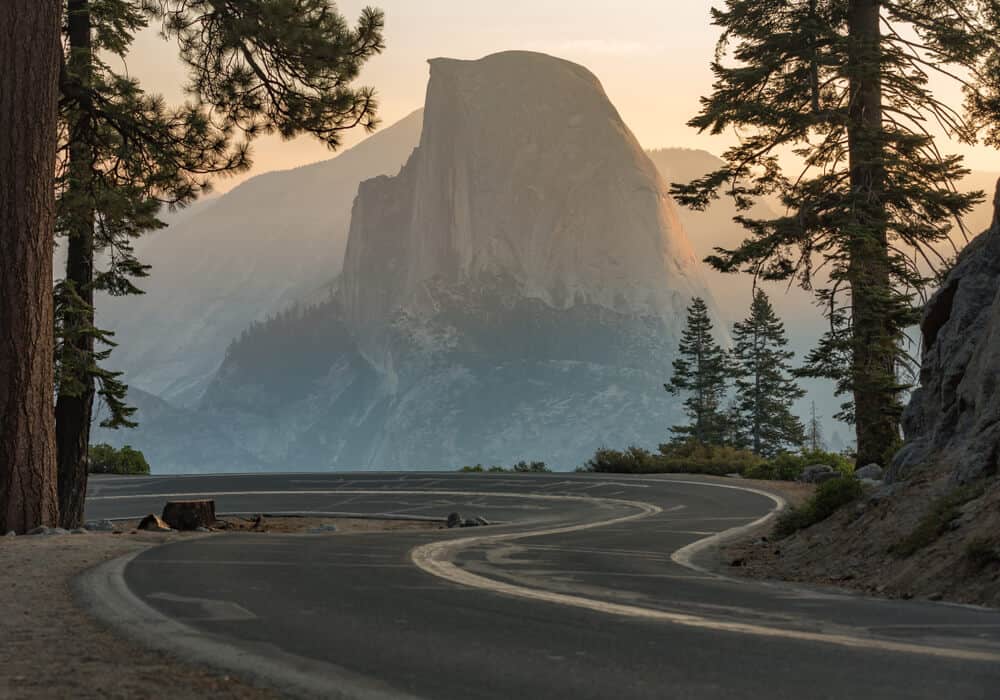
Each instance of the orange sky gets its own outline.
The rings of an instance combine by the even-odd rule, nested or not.
[[[386,12],[388,50],[367,65],[361,82],[375,86],[380,96],[382,121],[387,125],[422,106],[427,77],[426,59],[433,57],[477,58],[500,50],[519,49],[542,51],[586,65],[600,78],[608,94],[645,147],[679,146],[703,148],[718,154],[727,146],[729,138],[700,136],[684,124],[697,111],[699,97],[711,88],[710,63],[718,30],[710,25],[709,8],[720,0],[554,0],[506,0],[502,3],[478,0],[340,0],[338,7],[353,19],[365,5],[374,4]],[[147,90],[164,94],[171,102],[183,99],[184,72],[173,46],[160,40],[152,29],[140,34],[128,62],[128,70],[142,80]],[[307,137],[284,143],[277,136],[260,139],[254,146],[255,166],[249,176],[270,170],[290,168],[330,157],[326,148]],[[969,167],[979,170],[1000,171],[1000,154],[990,148],[949,148],[967,155]],[[247,176],[218,182],[216,190],[225,191]],[[364,136],[360,131],[345,138],[347,146]]]

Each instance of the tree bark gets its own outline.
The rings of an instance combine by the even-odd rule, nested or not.
[[[877,463],[885,465],[900,441],[897,379],[895,359],[898,336],[892,317],[892,290],[884,197],[886,182],[884,161],[880,0],[852,0],[849,4],[849,47],[848,66],[851,97],[848,128],[853,209],[852,236],[848,277],[851,286],[852,308],[852,379],[855,404],[858,465]]]
[[[53,181],[55,169],[61,10],[61,0],[6,0],[0,3],[0,534],[12,530],[22,533],[36,527],[57,525],[58,516],[53,408],[53,335],[52,260],[55,210]]]
[[[94,207],[86,203],[92,202],[94,162],[90,117],[85,104],[72,111],[69,127],[69,196],[76,206],[69,218],[66,279],[83,304],[80,314],[63,319],[67,338],[62,366],[64,374],[72,368],[72,381],[61,382],[56,405],[59,501],[62,527],[69,529],[80,527],[84,518],[84,505],[88,476],[88,455],[95,388],[94,379],[89,369],[94,361],[94,338],[90,331],[94,324],[93,260],[94,256]],[[91,81],[93,56],[89,0],[69,0],[67,7],[70,55],[68,61],[69,80],[79,81],[86,89]]]

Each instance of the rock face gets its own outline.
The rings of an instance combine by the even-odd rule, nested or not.
[[[582,67],[540,54],[513,51],[476,61],[432,60],[421,142],[399,174],[362,182],[354,206],[344,267],[335,295],[317,306],[288,313],[251,329],[231,347],[194,418],[174,417],[174,424],[197,423],[208,433],[253,455],[253,468],[455,467],[465,464],[542,460],[556,468],[576,468],[601,445],[658,444],[678,417],[677,402],[663,391],[691,296],[711,298],[663,180],[607,98],[596,78]],[[181,442],[148,424],[142,429],[170,453],[150,454],[143,440],[133,440],[162,471],[240,469],[239,464],[191,464]],[[201,455],[220,454],[204,446]]]
[[[994,202],[997,211],[991,227],[967,246],[937,292],[927,304],[922,322],[923,352],[920,386],[914,393],[904,416],[905,445],[891,465],[889,481],[900,480],[921,466],[947,466],[954,482],[961,483],[997,473],[1000,456],[1000,289],[1000,191],[999,187]]]
[[[378,356],[391,318],[401,310],[423,316],[436,313],[442,295],[466,285],[496,287],[496,291],[538,301],[557,311],[587,304],[614,312],[673,320],[704,287],[699,267],[656,169],[610,103],[595,76],[577,65],[539,54],[510,51],[478,61],[432,60],[421,144],[397,178],[379,177],[362,184],[354,209],[343,275],[342,298],[348,322],[357,333],[364,353],[381,370],[392,360]]]

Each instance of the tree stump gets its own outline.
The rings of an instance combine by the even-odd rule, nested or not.
[[[210,528],[216,523],[215,504],[214,500],[197,500],[195,501],[180,501],[168,502],[163,509],[162,519],[173,528],[177,530],[190,531],[200,528]]]

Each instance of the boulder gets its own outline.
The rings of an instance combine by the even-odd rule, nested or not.
[[[87,521],[84,526],[84,529],[95,532],[113,532],[115,528],[114,524],[111,520],[105,519],[101,520]]]
[[[841,472],[833,471],[828,472],[823,472],[816,474],[812,482],[810,483],[820,484],[837,479],[842,478]]]
[[[816,464],[805,467],[798,480],[807,483],[817,483],[820,475],[832,474],[836,471],[831,466],[827,465]]]
[[[5,535],[5,537],[11,538],[12,537],[17,537],[17,533],[13,530],[9,530]]]
[[[863,481],[865,480],[882,481],[884,474],[883,469],[878,465],[873,463],[856,470],[855,473],[855,477]]]
[[[453,512],[448,515],[447,520],[447,527],[450,528],[461,527],[464,521],[464,519],[459,512]]]
[[[214,500],[193,500],[189,501],[178,501],[168,502],[165,506],[161,517],[171,528],[183,531],[195,531],[199,528],[209,528],[217,522]]]
[[[157,532],[167,532],[171,531],[171,527],[162,519],[158,516],[154,514],[149,514],[141,520],[137,527],[137,530]]]

